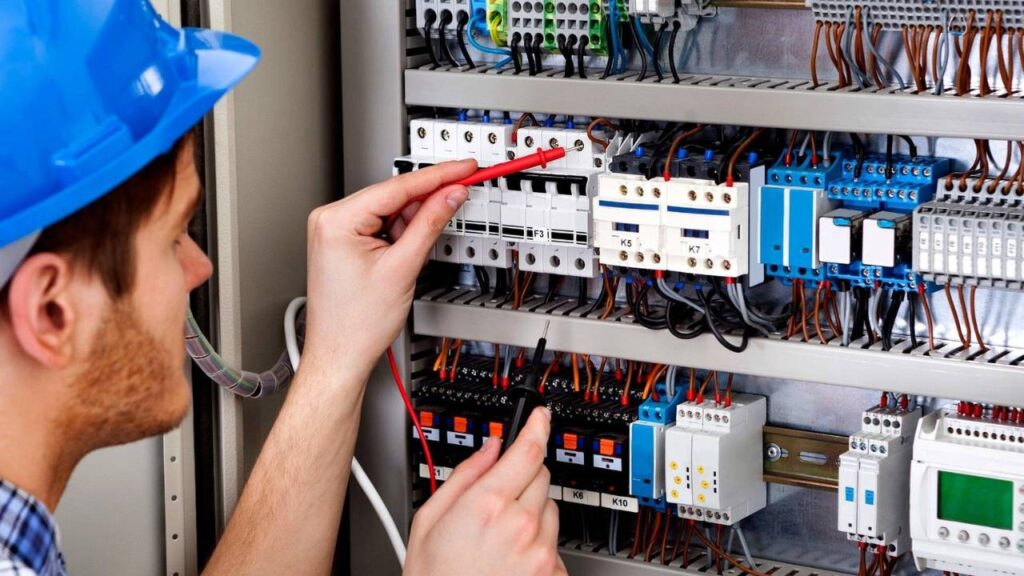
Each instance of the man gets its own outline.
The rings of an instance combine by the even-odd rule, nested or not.
[[[0,367],[0,574],[57,576],[66,572],[52,516],[75,465],[92,450],[166,432],[181,423],[191,397],[182,370],[184,351],[182,334],[187,294],[209,278],[212,264],[184,231],[201,196],[189,128],[254,67],[259,49],[239,37],[200,30],[177,31],[160,20],[146,0],[13,0],[0,3]],[[313,212],[308,225],[308,310],[305,352],[300,370],[217,549],[205,570],[207,574],[329,574],[367,378],[377,359],[406,323],[416,276],[432,243],[468,194],[464,187],[449,185],[474,171],[474,162],[447,163],[383,183]],[[519,439],[499,461],[493,441],[463,464],[416,515],[411,532],[406,575],[561,574],[565,570],[556,554],[557,508],[547,499],[549,475],[542,465],[551,415],[539,409]],[[401,209],[402,216],[390,231],[393,245],[378,238],[384,217]],[[402,210],[408,199],[434,191],[429,199]]]

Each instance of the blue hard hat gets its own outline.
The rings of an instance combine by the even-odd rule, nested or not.
[[[0,248],[62,220],[106,194],[164,152],[213,108],[214,104],[254,68],[261,54],[257,46],[238,36],[203,29],[176,29],[162,20],[147,0],[3,0],[0,4]]]

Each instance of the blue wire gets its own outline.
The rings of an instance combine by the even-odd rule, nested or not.
[[[620,74],[619,68],[621,62],[619,62],[620,53],[618,33],[618,26],[617,8],[618,0],[610,0],[610,24],[611,48],[609,51],[609,58],[612,58],[612,74]]]
[[[474,48],[481,52],[488,54],[506,56],[511,56],[511,50],[497,48],[486,46],[480,43],[476,39],[473,34],[476,30],[475,25],[477,19],[472,17],[470,24],[470,32],[467,34],[469,42]]]
[[[643,48],[650,56],[654,62],[657,62],[657,57],[654,49],[646,35],[638,18],[633,18],[633,24]]]

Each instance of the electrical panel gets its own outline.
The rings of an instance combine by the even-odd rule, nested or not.
[[[729,405],[711,401],[689,401],[679,405],[676,411],[676,426],[665,431],[665,470],[667,502],[677,505],[679,517],[704,521],[716,524],[733,525],[766,506],[767,489],[762,477],[763,464],[762,429],[766,421],[766,401],[764,397],[737,393]]]
[[[848,539],[875,547],[883,547],[889,556],[896,557],[908,551],[910,538],[907,494],[909,489],[910,469],[914,434],[921,415],[921,409],[911,410],[900,406],[890,407],[881,406],[864,411],[860,433],[850,437],[849,450],[840,457],[838,497],[838,529],[847,534]]]
[[[914,556],[918,568],[939,570],[984,576],[1018,576],[1024,573],[1024,423],[1020,410],[1003,407],[986,408],[979,404],[961,403],[925,416],[919,425],[914,446],[910,496],[911,532]]]
[[[722,7],[687,0],[415,1],[417,22],[433,63],[415,45],[408,53],[409,155],[394,160],[395,174],[467,157],[486,167],[555,147],[567,149],[565,159],[475,186],[434,247],[431,267],[418,288],[412,375],[416,406],[440,481],[485,441],[506,434],[509,384],[525,380],[530,342],[549,324],[561,349],[544,356],[540,391],[554,415],[546,462],[563,519],[559,544],[579,557],[655,564],[658,571],[753,567],[764,574],[806,574],[779,559],[870,576],[890,576],[914,558],[918,568],[983,576],[1024,576],[1024,410],[1001,407],[1020,397],[1008,382],[1024,364],[1016,294],[990,291],[976,301],[975,289],[1024,290],[1024,175],[1015,133],[1007,133],[1019,96],[1021,16],[1018,2],[807,1],[803,13]],[[712,378],[712,367],[745,374],[740,392],[706,398],[660,380],[659,370],[681,363]],[[794,73],[790,48],[770,38],[790,38],[791,26],[807,27],[814,56]],[[806,513],[798,535],[786,508],[824,503],[838,515]],[[426,496],[427,464],[414,454],[414,505]],[[989,400],[935,412],[926,396]],[[766,436],[792,424],[793,445],[773,449]],[[745,528],[756,533],[752,554],[733,545]],[[487,275],[495,273],[503,286],[485,299]],[[791,379],[837,385],[797,390]],[[808,487],[836,491],[822,498],[799,491]],[[691,544],[709,552],[706,561],[686,551]],[[776,483],[801,487],[792,492],[768,491]],[[883,390],[881,405],[861,411]],[[730,540],[705,542],[724,530]],[[682,556],[667,543],[684,542]]]

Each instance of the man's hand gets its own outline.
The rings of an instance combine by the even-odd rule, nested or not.
[[[550,412],[546,409],[536,409],[519,437],[499,461],[499,441],[488,441],[483,448],[455,469],[451,476],[417,513],[412,524],[405,576],[475,576],[482,574],[509,576],[547,576],[568,574],[557,552],[559,522],[557,505],[548,498],[550,474],[543,464],[550,428]]]
[[[342,366],[349,374],[353,368],[368,374],[375,362],[404,326],[412,300],[416,279],[440,233],[469,195],[465,187],[451,184],[472,174],[477,168],[476,161],[446,162],[402,175],[315,210],[308,220],[308,321],[303,365],[315,364],[322,373],[336,373]],[[386,217],[401,211],[401,216],[387,233],[397,240],[392,244],[380,237]],[[415,198],[437,191],[428,199],[410,204]]]

